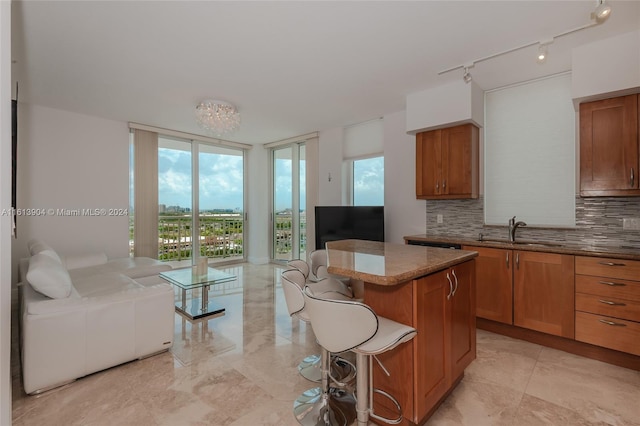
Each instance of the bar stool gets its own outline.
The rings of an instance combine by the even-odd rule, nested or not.
[[[341,281],[330,279],[323,279],[319,281],[308,281],[310,268],[306,261],[299,259],[287,261],[287,265],[301,272],[304,277],[304,282],[295,274],[289,274],[285,279],[294,281],[302,290],[307,283],[314,283],[315,288],[322,293],[335,291],[351,299],[352,293],[349,287]],[[321,382],[322,378],[322,373],[321,356],[318,354],[313,354],[306,357],[299,363],[298,368],[299,373],[306,379],[313,382]],[[339,382],[352,380],[355,375],[355,366],[342,358],[335,356],[331,358],[331,376],[336,378]],[[296,314],[299,319],[308,322],[305,314],[297,315],[297,312],[293,312],[289,309],[290,316]],[[299,304],[293,297],[290,301],[294,311],[299,309]],[[287,292],[285,292],[285,298],[287,298]]]
[[[330,276],[327,272],[324,276],[310,278],[310,270],[311,268],[306,261],[299,259],[295,259],[287,262],[287,265],[292,268],[299,270],[303,275],[306,283],[319,283],[316,285],[314,284],[314,288],[319,289],[323,292],[332,291],[338,292],[348,297],[353,298],[353,292],[349,285],[342,280],[335,278],[335,276]],[[324,270],[326,271],[326,266]]]
[[[357,373],[356,384],[356,406],[358,426],[367,426],[369,417],[390,424],[399,424],[402,420],[402,410],[398,401],[391,395],[381,390],[373,388],[372,363],[369,357],[374,357],[414,338],[417,331],[413,328],[377,315],[369,306],[359,302],[327,299],[322,295],[314,294],[313,287],[307,286],[304,291],[305,308],[311,321],[314,332],[318,341],[322,347],[331,352],[341,352],[349,350],[355,352],[357,357],[356,362]],[[373,392],[378,393],[391,400],[398,410],[398,418],[390,419],[375,414],[373,407]]]
[[[332,354],[321,345],[320,368],[320,378],[321,386],[306,391],[294,401],[294,415],[299,423],[305,426],[348,426],[356,419],[355,400],[352,394],[344,389],[355,376],[355,367],[347,361],[338,357],[332,362]],[[306,322],[310,322],[306,311],[303,290],[305,283],[303,274],[294,268],[281,273],[282,282],[287,308],[291,316],[295,316]],[[345,300],[352,299],[338,292],[315,289],[324,297]],[[314,286],[319,283],[310,283]],[[335,382],[336,386],[332,386]]]
[[[353,279],[329,273],[328,270],[328,255],[326,249],[318,249],[313,251],[309,254],[310,264],[310,273],[317,281],[326,278],[331,278],[341,282],[351,290],[352,296],[362,302],[364,291],[364,285],[363,281]]]

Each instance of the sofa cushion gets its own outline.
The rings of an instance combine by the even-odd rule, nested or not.
[[[67,270],[71,270],[84,268],[88,268],[93,266],[105,264],[108,260],[106,253],[102,252],[97,253],[93,253],[71,256],[64,256],[62,263],[66,266]]]
[[[115,272],[104,272],[106,273],[97,274],[90,276],[86,276],[78,278],[73,277],[73,285],[80,297],[101,297],[133,289],[143,288],[143,286],[135,281],[131,278],[122,274]]]
[[[45,253],[38,253],[30,258],[29,263],[29,267],[26,276],[27,280],[35,290],[44,295],[54,299],[65,298],[71,294],[72,290],[72,281],[65,267],[49,255]]]

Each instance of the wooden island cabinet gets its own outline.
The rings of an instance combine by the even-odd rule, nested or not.
[[[417,334],[414,339],[378,356],[385,368],[390,372],[390,377],[374,365],[374,386],[391,394],[400,402],[403,412],[403,425],[415,425],[424,423],[462,378],[466,367],[476,358],[475,300],[475,252],[469,251],[355,240],[327,242],[328,272],[364,281],[364,302],[379,315],[416,328]],[[375,410],[383,415],[392,415],[386,408],[386,400],[374,398]]]

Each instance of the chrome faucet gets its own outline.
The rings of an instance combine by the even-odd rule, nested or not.
[[[510,219],[508,224],[509,226],[509,241],[511,242],[515,242],[515,236],[517,228],[526,226],[526,223],[521,221],[516,222],[515,220],[516,216],[515,216]]]

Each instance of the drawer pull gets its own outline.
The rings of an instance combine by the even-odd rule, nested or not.
[[[600,299],[599,302],[605,304],[612,306],[626,306],[626,304],[624,303],[622,303],[610,301]]]
[[[626,327],[626,324],[618,323],[615,322],[602,319],[598,320],[602,323],[613,326],[619,326]]]
[[[599,281],[600,284],[602,284],[610,286],[626,286],[626,284],[622,283],[613,282],[607,281]]]
[[[623,263],[605,262],[599,262],[600,265],[609,266],[627,266]]]

